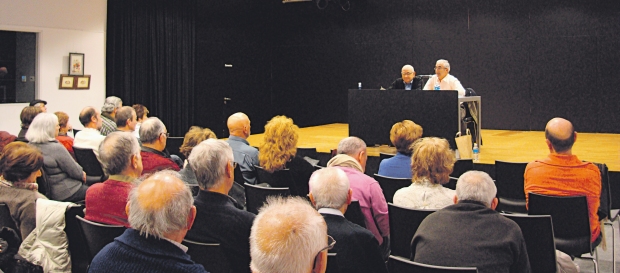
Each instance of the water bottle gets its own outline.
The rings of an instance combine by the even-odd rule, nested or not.
[[[439,81],[435,81],[434,90],[440,90],[440,85]]]
[[[479,148],[477,143],[474,143],[473,150],[473,160],[474,162],[478,162],[479,160]]]
[[[362,83],[360,82],[358,82],[358,90],[361,90],[362,88]]]

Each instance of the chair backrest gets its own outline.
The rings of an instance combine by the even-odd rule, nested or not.
[[[339,273],[340,271],[338,261],[337,253],[328,253],[327,258],[327,267],[325,273]]]
[[[550,215],[552,219],[554,235],[557,249],[571,255],[578,256],[584,253],[591,253],[591,247],[590,240],[591,236],[587,200],[585,196],[550,196],[533,193],[529,193],[529,215]]]
[[[168,137],[166,143],[166,149],[170,154],[174,154],[178,156],[182,159],[184,160],[186,159],[184,155],[180,152],[179,148],[181,147],[184,140],[184,137]]]
[[[498,211],[502,211],[524,213],[528,213],[525,205],[524,182],[524,174],[527,163],[521,162],[515,162],[495,161],[495,182],[497,189],[497,197],[499,198]]]
[[[81,166],[88,176],[98,176],[100,177],[104,175],[101,165],[92,149],[73,147],[75,156],[78,164]]]
[[[402,188],[410,186],[412,183],[411,179],[407,178],[396,178],[383,176],[378,174],[374,174],[374,178],[379,184],[386,200],[386,202],[393,202],[393,197],[396,191]]]
[[[289,188],[278,188],[264,187],[257,185],[253,185],[246,183],[244,184],[246,196],[246,203],[247,211],[252,212],[250,213],[258,214],[258,210],[262,207],[266,200],[268,196],[290,196],[290,192]]]
[[[78,221],[76,216],[84,216],[84,205],[76,205],[68,207],[65,213],[65,228],[64,230],[67,236],[68,242],[68,248],[71,256],[72,272],[85,272],[91,260],[88,248],[83,238]]]
[[[449,175],[458,179],[463,173],[464,173],[471,170],[474,170],[474,166],[473,159],[460,159],[455,162],[453,169],[453,172]]]
[[[185,239],[182,244],[188,247],[187,255],[190,255],[191,259],[195,262],[202,265],[208,272],[215,273],[229,273],[231,269],[230,264],[220,244],[218,243],[205,243],[192,241]]]
[[[448,188],[454,190],[456,190],[456,186],[458,179],[457,177],[450,177],[448,183],[442,185],[443,187]]]
[[[318,159],[318,154],[316,148],[307,148],[297,147],[297,150],[296,155],[301,157],[302,158],[307,156],[308,157],[314,159]]]
[[[47,197],[50,198],[51,191],[50,186],[48,182],[48,177],[44,169],[45,168],[41,168],[41,176],[36,179],[36,183],[38,184],[38,192]]]
[[[290,188],[291,192],[298,192],[295,188],[296,183],[294,181],[289,169],[285,169],[277,171],[271,173],[259,166],[254,166],[257,173],[257,178],[259,183],[266,183],[273,187],[286,187]]]
[[[479,271],[474,267],[451,267],[428,265],[424,264],[410,261],[407,259],[400,257],[392,256],[391,254],[389,262],[390,268],[390,273],[455,273],[475,273]]]
[[[551,216],[547,215],[531,215],[509,214],[505,214],[503,215],[517,223],[521,229],[525,241],[532,273],[541,273],[556,272],[556,265],[555,244]]]
[[[390,158],[396,155],[392,154],[380,152],[379,155],[379,160],[380,162],[384,160],[385,159]]]
[[[21,237],[21,235],[17,228],[15,223],[11,215],[8,205],[4,203],[0,203],[0,228],[4,227],[8,227],[12,229]],[[25,238],[20,238],[23,239]]]
[[[118,237],[124,232],[126,228],[120,225],[110,225],[93,222],[85,219],[77,214],[76,218],[78,221],[82,237],[87,246],[89,255],[91,260],[95,257],[100,250],[108,244],[114,241],[114,238]]]
[[[606,164],[602,163],[593,163],[598,167],[601,175],[601,186],[600,204],[598,214],[600,220],[607,218],[611,218],[612,203],[611,200],[612,199],[611,195],[611,191],[609,177],[609,170]]]
[[[396,256],[407,257],[407,258],[411,256],[411,242],[413,237],[421,223],[428,215],[432,214],[436,210],[422,210],[410,209],[398,206],[388,202],[388,208],[390,227],[390,236],[391,254]]]
[[[234,170],[234,181],[242,185],[246,182],[245,181],[243,175],[241,171],[240,166],[241,165],[237,164]]]
[[[365,218],[361,210],[361,208],[358,200],[353,200],[349,205],[345,213],[344,212],[344,217],[348,220],[362,227],[366,228],[365,222]]]

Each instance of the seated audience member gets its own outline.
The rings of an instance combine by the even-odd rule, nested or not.
[[[256,184],[256,172],[254,166],[260,165],[258,157],[259,153],[257,149],[249,145],[247,139],[250,135],[250,120],[246,114],[239,112],[230,116],[227,121],[227,126],[230,134],[227,141],[233,150],[235,161],[239,166],[245,182],[252,184]]]
[[[131,107],[135,110],[137,118],[137,123],[134,132],[135,137],[139,139],[139,129],[141,125],[142,122],[147,119],[147,116],[149,112],[147,108],[143,105],[139,104],[135,104]]]
[[[131,107],[127,106],[122,106],[117,112],[115,116],[115,121],[118,131],[128,132],[133,133],[136,127],[137,122],[137,118],[135,110]]]
[[[402,66],[401,73],[402,77],[395,80],[391,85],[389,89],[395,89],[416,90],[422,90],[422,84],[423,82],[421,77],[417,77],[415,72],[413,66],[409,65]]]
[[[310,180],[310,192],[309,197],[312,203],[323,217],[327,224],[328,230],[328,234],[334,238],[338,243],[331,252],[337,253],[339,269],[339,273],[379,273],[383,272],[387,273],[386,265],[380,252],[378,243],[371,232],[364,228],[347,220],[344,216],[352,197],[352,191],[349,186],[349,181],[345,173],[338,168],[328,167],[314,172]]]
[[[412,146],[414,151],[411,160],[411,170],[413,174],[412,185],[398,190],[394,195],[393,199],[393,203],[398,206],[416,209],[439,209],[454,204],[453,200],[456,192],[441,185],[448,183],[456,160],[454,153],[450,148],[449,143],[444,139],[432,137],[428,137],[417,140]]]
[[[75,159],[73,148],[74,139],[68,135],[68,131],[72,130],[72,126],[69,122],[69,117],[66,113],[62,112],[55,112],[54,114],[58,117],[60,129],[56,140],[65,147],[70,154]]]
[[[577,138],[577,134],[571,122],[562,118],[553,118],[547,124],[545,129],[546,143],[550,153],[547,158],[530,162],[525,169],[524,178],[524,193],[529,203],[529,192],[554,196],[586,196],[588,205],[591,235],[591,241],[595,247],[601,242],[601,227],[597,213],[600,206],[601,185],[601,176],[598,167],[592,163],[581,161],[576,155],[572,154],[572,148]]]
[[[102,183],[97,183],[89,187],[86,193],[85,202],[86,206],[85,213],[85,219],[92,221],[108,224],[129,226],[125,209],[129,193],[132,188],[132,182],[138,178],[142,172],[142,162],[140,154],[140,146],[137,139],[131,133],[125,132],[113,132],[106,137],[101,145],[99,153],[103,169],[109,176],[108,180]]]
[[[262,168],[269,172],[273,172],[285,169],[289,169],[292,175],[294,181],[294,185],[270,185],[280,187],[289,187],[292,195],[303,196],[307,196],[308,192],[308,182],[310,177],[314,170],[313,166],[302,158],[296,155],[296,148],[299,136],[298,134],[299,128],[294,124],[292,119],[285,116],[275,116],[265,125],[265,129],[263,142],[260,146],[259,161]]]
[[[336,241],[327,235],[327,226],[322,216],[304,199],[300,197],[294,197],[286,198],[278,197],[276,198],[269,198],[266,205],[260,209],[252,227],[250,239],[251,269],[253,273],[269,273],[273,272],[284,273],[298,273],[303,272],[324,273],[327,265],[327,251],[333,248]]]
[[[122,106],[122,101],[119,97],[111,96],[107,97],[101,110],[101,117],[103,118],[103,122],[100,130],[102,135],[106,136],[108,134],[117,130],[115,119],[116,113]]]
[[[145,120],[140,128],[140,139],[142,143],[141,153],[143,166],[143,174],[147,174],[159,171],[159,170],[170,169],[176,171],[181,170],[175,162],[170,159],[170,155],[165,152],[166,142],[167,144],[168,133],[166,128],[162,121],[155,117],[152,117]]]
[[[373,178],[364,173],[367,160],[367,148],[365,142],[359,138],[355,137],[348,137],[340,141],[337,150],[339,154],[334,157],[328,162],[327,167],[337,167],[344,171],[348,177],[353,194],[353,199],[358,200],[363,214],[364,214],[366,228],[372,232],[380,246],[382,255],[385,260],[389,257],[389,236],[390,230],[388,212],[388,206],[379,183]]]
[[[411,260],[425,264],[455,267],[476,267],[479,273],[524,272],[530,272],[530,266],[524,239],[519,226],[514,222],[495,211],[498,201],[495,197],[497,190],[493,181],[488,174],[478,171],[469,171],[462,175],[457,182],[455,204],[432,213],[423,220],[412,240],[411,245],[412,254]]]
[[[431,77],[426,83],[423,89],[426,90],[454,90],[458,91],[459,96],[465,96],[466,93],[464,88],[460,82],[457,78],[449,74],[450,70],[450,65],[448,61],[443,59],[441,59],[436,62],[435,71],[436,74]]]
[[[411,167],[411,156],[413,151],[410,148],[411,144],[421,137],[423,133],[422,127],[410,120],[404,120],[393,125],[390,132],[390,140],[397,150],[397,154],[393,157],[382,160],[379,167],[378,174],[384,176],[398,178],[412,178]]]
[[[78,132],[75,136],[73,143],[73,147],[93,150],[93,151],[99,159],[99,147],[101,143],[105,138],[99,131],[102,125],[103,120],[99,112],[95,108],[91,107],[85,107],[80,113],[79,118],[80,122],[84,127],[84,129]]]
[[[18,134],[16,141],[27,142],[29,142],[28,141],[25,136],[32,121],[39,113],[42,113],[41,108],[32,106],[28,106],[24,108],[23,108],[20,114],[21,128],[20,132]]]
[[[33,121],[26,135],[31,145],[38,148],[42,153],[44,157],[44,164],[43,166],[51,192],[48,196],[53,200],[73,202],[83,201],[88,186],[83,183],[86,181],[86,175],[83,171],[82,167],[74,160],[66,149],[55,139],[58,133],[59,125],[57,116],[50,113],[40,113]]]
[[[36,205],[35,207],[36,199],[41,198],[48,199],[37,191],[39,186],[36,183],[36,179],[41,176],[41,169],[43,165],[43,156],[39,150],[22,142],[15,142],[7,145],[3,148],[0,157],[0,172],[2,176],[0,178],[0,203],[5,203],[17,228],[16,232],[24,239],[29,235],[36,225]]]
[[[46,106],[47,102],[43,100],[36,99],[36,100],[31,101],[29,105],[30,106],[39,107],[37,108],[41,109],[41,112],[47,112],[47,110]]]
[[[127,272],[140,273],[144,272],[157,273],[207,272],[203,266],[193,262],[187,252],[187,247],[181,244],[187,232],[193,225],[196,213],[191,192],[176,172],[167,170],[153,174],[131,190],[126,209],[130,226],[124,233],[102,249],[94,258],[90,265],[89,272],[94,273],[104,273]]]
[[[198,126],[192,126],[189,130],[185,135],[183,143],[179,149],[186,159],[183,168],[178,172],[181,174],[183,181],[190,185],[197,185],[199,184],[196,178],[196,176],[192,168],[187,167],[188,163],[187,159],[190,155],[193,148],[203,141],[207,139],[213,138],[217,138],[214,132],[207,128],[203,128]]]
[[[251,272],[249,267],[250,261],[249,242],[250,232],[255,215],[235,206],[235,202],[228,195],[234,183],[234,162],[232,150],[224,140],[208,139],[195,146],[189,157],[189,164],[195,173],[201,190],[195,198],[194,205],[198,208],[194,227],[186,236],[189,240],[203,242],[219,242],[229,260],[231,267],[231,272]]]

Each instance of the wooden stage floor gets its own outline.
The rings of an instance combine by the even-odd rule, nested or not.
[[[494,160],[500,160],[516,162],[527,162],[546,157],[548,151],[545,141],[544,131],[515,131],[482,129],[483,144],[480,149],[480,164],[494,164]],[[586,133],[578,133],[577,140],[573,148],[573,153],[583,160],[602,163],[606,163],[611,171],[620,171],[620,134]],[[327,153],[336,148],[340,140],[348,136],[348,124],[338,123],[301,128],[298,147],[316,147],[318,152]],[[396,152],[393,147],[383,146],[379,147],[369,147],[368,152],[370,156],[378,156],[380,152]],[[248,139],[251,146],[259,146],[263,139],[263,134],[253,134]]]

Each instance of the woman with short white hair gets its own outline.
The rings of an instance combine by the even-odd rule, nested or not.
[[[26,135],[30,145],[36,147],[42,152],[44,159],[43,169],[47,178],[47,182],[50,186],[50,192],[48,196],[51,200],[76,202],[84,200],[86,191],[88,186],[83,183],[86,181],[86,175],[83,171],[81,166],[73,159],[69,153],[56,139],[60,127],[58,119],[56,115],[51,113],[41,113],[34,118]]]

